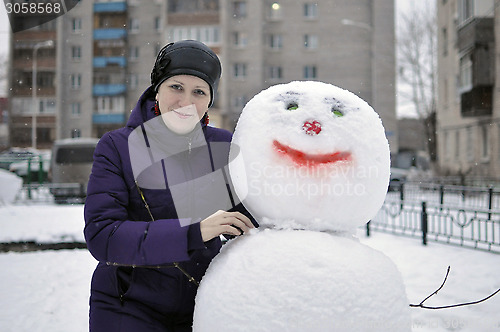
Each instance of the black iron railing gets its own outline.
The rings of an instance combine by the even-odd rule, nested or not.
[[[464,204],[457,204],[445,203],[444,199],[436,202],[432,199],[420,201],[416,199],[411,200],[403,199],[395,195],[388,195],[381,210],[367,225],[367,236],[372,230],[388,232],[392,234],[415,237],[420,237],[425,246],[428,241],[432,241],[500,253],[500,210],[493,207],[493,200],[486,200],[488,208],[476,207],[469,207]],[[488,189],[486,197],[493,197]]]

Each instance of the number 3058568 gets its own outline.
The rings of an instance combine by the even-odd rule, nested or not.
[[[61,13],[62,8],[60,3],[44,2],[32,2],[28,3],[25,2],[21,3],[5,3],[7,14],[12,14],[10,13],[19,14],[30,14],[34,15],[41,14],[57,14]]]

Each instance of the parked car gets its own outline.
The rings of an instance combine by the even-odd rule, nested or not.
[[[69,198],[82,198],[86,197],[86,189],[93,161],[93,155],[98,139],[92,138],[76,138],[72,139],[64,139],[55,141],[52,150],[52,155],[49,174],[49,177],[52,183],[51,192],[54,196],[56,203],[66,202]]]

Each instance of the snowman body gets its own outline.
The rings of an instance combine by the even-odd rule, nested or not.
[[[360,243],[353,235],[357,227],[365,223],[376,214],[384,200],[389,180],[390,157],[388,144],[380,118],[368,104],[352,93],[329,84],[318,82],[293,82],[271,87],[252,98],[243,110],[234,134],[231,151],[230,175],[238,197],[262,226],[258,230],[229,242],[213,261],[202,281],[196,298],[193,331],[410,331],[409,308],[401,276],[393,262],[383,254]]]

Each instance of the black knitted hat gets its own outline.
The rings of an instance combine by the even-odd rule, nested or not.
[[[213,100],[217,90],[222,70],[220,61],[216,54],[208,47],[203,43],[193,40],[185,40],[172,43],[170,43],[163,47],[158,54],[153,68],[151,74],[151,83],[156,93],[160,85],[167,79],[176,75],[192,75],[200,78],[207,82],[210,88],[210,102],[209,107],[213,106]]]

